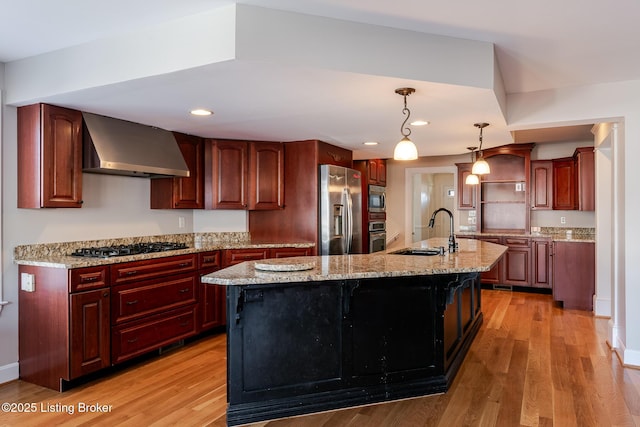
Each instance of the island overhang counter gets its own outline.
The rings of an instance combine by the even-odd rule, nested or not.
[[[227,285],[227,424],[235,425],[326,410],[445,392],[453,380],[482,322],[480,273],[489,270],[505,254],[506,246],[464,238],[457,252],[434,256],[398,255],[387,253],[289,258],[245,262],[201,277],[204,284]],[[436,248],[447,245],[447,239],[435,238],[413,244],[413,248]]]

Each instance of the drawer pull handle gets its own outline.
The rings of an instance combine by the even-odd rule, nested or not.
[[[126,304],[129,305],[134,305],[138,303],[138,300],[133,300],[131,301],[127,301]]]
[[[98,277],[84,277],[82,280],[82,282],[93,282],[98,280]]]
[[[185,327],[189,326],[190,322],[186,321],[187,322],[182,322],[180,323],[180,327]]]
[[[180,288],[179,293],[186,293],[190,291],[190,288],[183,288],[185,289],[181,289]]]
[[[188,262],[184,262],[186,263],[181,263],[180,262],[179,267],[185,267],[190,266],[190,263]]]
[[[133,338],[135,339],[128,339],[127,341],[129,344],[134,343],[138,341],[138,338]]]
[[[136,270],[131,270],[133,271],[129,271],[125,273],[125,274],[129,276],[134,275],[138,273]]]
[[[213,257],[205,257],[204,260],[205,263],[210,263],[215,261],[215,258]]]

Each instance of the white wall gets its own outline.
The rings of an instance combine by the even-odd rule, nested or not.
[[[17,109],[3,104],[2,149],[2,278],[4,286],[4,299],[12,302],[0,312],[0,384],[18,377],[18,268],[13,262],[13,248],[18,245],[41,243],[75,241],[124,237],[216,231],[247,231],[245,211],[199,211],[194,214],[194,210],[153,210],[149,208],[150,192],[150,179],[107,175],[83,174],[83,207],[78,209],[17,209]],[[179,217],[185,218],[185,228],[179,228]]]

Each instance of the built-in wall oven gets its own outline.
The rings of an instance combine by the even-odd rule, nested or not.
[[[386,248],[386,229],[385,222],[379,221],[373,221],[369,223],[369,253],[372,253],[380,251],[384,251]]]

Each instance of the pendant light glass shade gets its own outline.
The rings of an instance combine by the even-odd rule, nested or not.
[[[476,175],[480,175],[489,174],[490,172],[490,168],[488,163],[483,158],[479,158],[473,165],[472,170],[472,174]]]
[[[475,123],[474,126],[480,128],[479,143],[478,158],[472,167],[472,174],[477,175],[484,175],[490,173],[490,169],[489,165],[483,157],[482,152],[483,132],[483,128],[484,128],[490,125],[487,123]]]
[[[479,178],[477,175],[471,174],[469,176],[468,174],[465,180],[465,184],[470,185],[478,185],[479,183]]]
[[[394,150],[394,160],[414,160],[418,158],[417,148],[413,142],[408,138],[412,129],[404,127],[410,116],[410,110],[408,109],[406,100],[407,96],[415,92],[415,88],[400,88],[395,90],[395,92],[404,97],[404,107],[402,111],[406,117],[402,124],[400,129],[403,137],[397,144]]]
[[[394,150],[394,160],[414,160],[418,158],[417,149],[415,145],[410,139],[405,136],[396,146]]]

